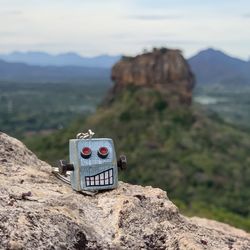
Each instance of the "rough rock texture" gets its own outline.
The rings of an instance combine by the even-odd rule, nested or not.
[[[39,160],[20,142],[0,132],[0,249],[138,249],[240,249],[245,250],[250,248],[250,235],[243,231],[218,222],[197,218],[189,219],[179,214],[177,207],[169,200],[165,192],[157,188],[136,186],[120,182],[118,189],[100,193],[92,197],[73,191],[70,186],[64,184],[51,174],[49,165]]]
[[[146,53],[135,57],[125,57],[115,64],[112,70],[112,80],[116,83],[109,95],[109,99],[111,99],[127,85],[132,85],[144,87],[152,87],[160,90],[166,97],[169,103],[176,102],[176,96],[180,104],[191,104],[192,98],[192,90],[194,86],[194,76],[188,64],[181,54],[180,50],[158,49],[154,49],[154,51],[150,53]]]

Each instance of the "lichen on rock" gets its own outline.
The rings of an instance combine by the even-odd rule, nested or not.
[[[250,243],[250,235],[242,230],[233,228],[225,224],[198,218],[187,218],[180,214],[177,207],[169,200],[165,191],[157,188],[137,186],[119,182],[119,188],[111,191],[101,192],[94,196],[87,196],[72,190],[70,186],[61,182],[51,172],[51,166],[41,161],[19,141],[0,132],[0,249],[138,249],[249,249]]]

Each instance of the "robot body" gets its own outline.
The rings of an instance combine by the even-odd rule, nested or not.
[[[116,155],[114,145],[112,139],[104,138],[94,138],[92,139],[73,139],[69,141],[70,162],[74,167],[74,171],[71,172],[70,177],[71,184],[73,189],[79,191],[84,190],[89,191],[93,191],[105,189],[113,189],[117,187],[118,183],[118,171]],[[100,149],[103,153],[107,153],[104,155],[100,155]]]
[[[71,139],[69,142],[69,155],[70,161],[68,164],[66,161],[62,160],[59,161],[59,171],[56,173],[57,177],[71,185],[74,190],[79,191],[84,191],[95,192],[100,190],[113,189],[117,188],[118,184],[118,167],[122,170],[125,169],[127,164],[126,157],[123,155],[119,157],[118,161],[117,161],[115,149],[114,144],[112,139],[108,138],[86,138],[88,134],[80,133],[81,137],[76,139]],[[89,134],[94,133],[89,129]],[[64,177],[68,177],[69,175],[69,179]]]

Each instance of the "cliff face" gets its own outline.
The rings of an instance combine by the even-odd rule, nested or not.
[[[68,185],[63,183],[51,174],[51,170],[49,165],[41,161],[19,141],[0,132],[0,249],[158,249],[249,249],[250,243],[250,235],[243,231],[218,222],[196,218],[186,218],[179,213],[177,208],[168,198],[165,192],[157,188],[136,186],[120,182],[117,190],[102,192],[92,197],[75,192]]]
[[[160,49],[156,49],[152,52],[143,54],[135,57],[125,57],[113,66],[111,79],[116,83],[112,90],[109,97],[111,99],[125,87],[129,85],[154,88],[159,89],[165,96],[168,102],[171,103],[191,104],[192,98],[192,90],[194,86],[194,76],[192,73],[188,64],[181,54],[182,53],[178,50]],[[176,102],[176,95],[178,100]]]

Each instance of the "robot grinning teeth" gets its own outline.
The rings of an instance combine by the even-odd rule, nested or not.
[[[106,170],[98,174],[90,176],[85,176],[85,179],[86,187],[93,186],[107,186],[112,185],[114,184],[113,177],[113,168]]]

